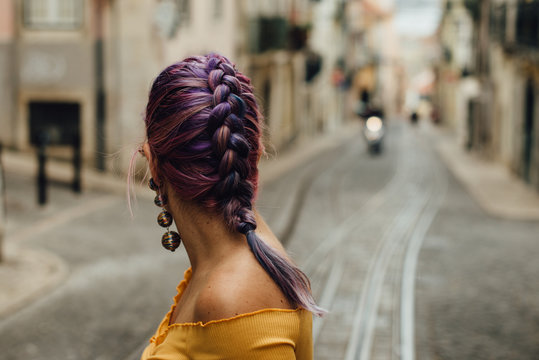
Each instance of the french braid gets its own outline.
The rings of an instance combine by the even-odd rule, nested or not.
[[[219,179],[213,190],[214,197],[219,200],[219,204],[223,212],[225,220],[230,228],[245,234],[249,230],[255,230],[256,222],[252,207],[252,202],[254,195],[254,185],[248,180],[251,170],[251,166],[248,157],[250,150],[250,146],[245,136],[245,129],[243,123],[246,108],[245,103],[241,97],[242,87],[234,69],[229,63],[210,61],[209,66],[217,66],[209,74],[208,81],[209,87],[213,93],[212,102],[213,107],[208,120],[208,131],[212,141],[212,150],[219,163],[218,168]]]
[[[173,189],[185,199],[196,201],[210,209],[215,209],[222,214],[228,227],[245,235],[248,245],[260,264],[282,290],[292,304],[302,307],[320,316],[325,312],[316,305],[311,294],[309,280],[303,272],[257,236],[254,230],[257,226],[253,206],[258,184],[258,158],[263,149],[260,139],[262,115],[259,111],[249,79],[239,72],[227,58],[215,54],[202,57],[192,57],[166,68],[155,80],[152,86],[146,111],[146,130],[148,142],[160,169]]]

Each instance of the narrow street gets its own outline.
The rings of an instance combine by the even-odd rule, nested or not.
[[[414,350],[414,296],[415,276],[418,254],[426,233],[439,209],[447,188],[445,169],[437,162],[430,146],[411,129],[402,124],[392,124],[384,155],[376,158],[367,154],[361,141],[350,144],[341,152],[339,159],[326,168],[313,183],[312,194],[322,195],[309,197],[302,212],[294,238],[298,242],[289,244],[293,254],[308,246],[299,239],[309,239],[311,251],[303,253],[300,262],[312,277],[313,285],[321,304],[331,312],[328,316],[317,320],[314,325],[314,336],[317,359],[387,359],[402,353],[402,358],[414,358],[404,353]],[[314,224],[324,224],[320,229]]]
[[[142,0],[138,1],[28,0],[0,0],[0,311],[0,360],[137,360],[172,303],[189,261],[183,245],[174,253],[164,250],[154,193],[145,183],[125,184],[131,169],[138,180],[149,175],[147,159],[133,157],[135,147],[145,141],[150,146],[137,149],[156,166],[154,175],[164,171],[182,186],[174,190],[187,199],[200,193],[191,181],[216,194],[236,224],[235,200],[244,205],[250,195],[245,158],[252,160],[260,148],[249,145],[261,135],[268,153],[259,158],[260,181],[255,205],[297,265],[307,273],[316,302],[329,313],[313,320],[312,334],[315,360],[539,360],[539,0],[226,0]],[[216,259],[227,259],[220,232],[199,238],[211,245]],[[188,313],[206,284],[201,281],[189,288],[183,313]],[[182,207],[177,215],[186,236],[200,224],[182,222],[192,209]],[[227,343],[219,354],[244,351]],[[174,351],[194,357],[192,346]],[[209,215],[204,230],[216,229]]]
[[[532,359],[539,351],[539,304],[537,299],[539,264],[537,260],[539,223],[494,219],[484,213],[442,163],[435,150],[436,136],[423,128],[392,120],[382,154],[370,156],[359,132],[352,139],[312,158],[264,185],[260,191],[258,208],[281,238],[292,256],[310,277],[316,298],[330,314],[314,321],[315,359]],[[47,249],[67,262],[68,273],[61,285],[16,313],[0,318],[0,346],[3,359],[131,359],[147,340],[169,307],[176,286],[188,264],[185,253],[181,250],[173,255],[162,250],[160,243],[160,229],[155,222],[157,211],[150,198],[138,198],[134,219],[130,218],[124,196],[102,192],[84,193],[81,198],[58,186],[53,186],[50,205],[44,210],[32,210],[31,197],[15,197],[33,190],[33,179],[8,174],[8,235],[27,247]],[[39,226],[26,229],[28,216],[35,216]]]
[[[314,322],[315,359],[532,359],[539,350],[537,339],[539,310],[534,296],[539,290],[536,278],[539,268],[533,255],[538,249],[539,223],[490,218],[481,210],[444,166],[435,150],[435,138],[429,138],[422,129],[412,128],[404,124],[393,123],[381,158],[367,155],[361,140],[340,148],[338,157],[326,165],[311,182],[311,188],[288,248],[311,277],[317,297],[330,314]]]

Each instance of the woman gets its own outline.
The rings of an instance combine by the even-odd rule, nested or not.
[[[161,240],[166,249],[173,250],[183,242],[191,264],[178,288],[178,292],[170,311],[163,320],[142,356],[142,360],[174,359],[312,359],[312,313],[320,315],[324,312],[314,302],[307,277],[290,262],[279,242],[253,207],[258,181],[257,163],[263,151],[260,137],[262,120],[249,79],[240,73],[227,58],[213,54],[204,57],[192,57],[166,68],[155,80],[151,89],[145,117],[147,141],[142,148],[151,172],[150,187],[157,192],[155,204],[164,208],[157,221],[168,230]],[[174,220],[179,234],[168,229]]]

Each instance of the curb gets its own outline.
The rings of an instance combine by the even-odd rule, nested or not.
[[[9,244],[5,244],[5,259],[0,265],[0,283],[2,283],[2,291],[0,294],[0,319],[4,318],[23,308],[29,303],[56,288],[68,276],[68,268],[66,264],[62,259],[50,252],[40,249],[32,249]]]
[[[277,153],[262,159],[259,165],[260,179],[261,184],[271,182],[275,180],[280,176],[299,164],[304,162],[324,151],[326,151],[337,146],[344,141],[358,134],[359,132],[359,122],[351,122],[343,124],[341,128],[330,133],[312,137],[304,137],[300,139],[290,148],[282,154]]]
[[[436,150],[450,171],[467,190],[480,206],[488,215],[498,218],[521,221],[539,221],[539,194],[510,172],[508,168],[500,163],[483,159],[477,154],[467,152],[459,146],[455,138],[442,129],[429,126],[428,132],[436,136],[438,141]]]
[[[0,320],[17,311],[22,309],[28,304],[54,289],[66,279],[69,273],[68,267],[64,260],[52,253],[42,249],[33,249],[18,245],[21,241],[30,234],[35,235],[33,228],[24,231],[5,238],[5,260],[0,265],[0,281],[3,290],[0,296]],[[317,155],[338,145],[355,134],[358,126],[356,122],[351,122],[334,132],[313,137],[305,137],[281,154],[277,154],[261,160],[259,167],[261,184],[270,183],[299,164],[307,161]],[[83,191],[95,190],[123,194],[127,194],[127,184],[125,180],[110,174],[103,174],[91,169],[82,169],[83,185]],[[3,154],[5,171],[25,176],[35,176],[37,165],[36,159],[29,154],[22,154],[6,150]],[[66,182],[71,181],[72,171],[68,164],[51,161],[47,164],[49,173],[54,173],[54,180]],[[153,200],[152,192],[143,184],[133,184],[134,192],[137,197],[146,198]],[[45,219],[33,225],[43,231],[55,226],[59,226],[65,222],[51,222]],[[294,211],[299,200],[297,188],[290,205],[282,209],[288,212]],[[79,216],[77,211],[73,212],[67,208],[66,213],[73,216]],[[107,199],[99,198],[93,201],[98,205]]]
[[[346,139],[355,135],[359,130],[359,123],[354,121],[345,122],[339,129],[332,132],[313,136],[300,137],[296,143],[282,153],[277,152],[262,158],[259,164],[260,184],[269,183],[298,164],[305,161],[314,156],[337,145]],[[81,176],[83,192],[92,190],[110,192],[121,194],[127,194],[127,179],[109,173],[103,173],[91,168],[83,168]],[[37,162],[36,158],[29,153],[21,153],[10,150],[3,150],[4,171],[31,177],[36,176]],[[73,175],[69,164],[56,161],[50,159],[47,164],[48,173],[51,179],[67,183],[71,182]],[[147,185],[134,183],[133,188],[135,195],[153,200],[153,195],[147,191]]]
[[[127,183],[126,179],[112,174],[109,172],[100,172],[92,168],[85,167],[81,170],[82,186],[82,191],[102,191],[120,194],[127,194]],[[30,177],[35,177],[38,165],[35,157],[30,153],[22,153],[10,150],[5,150],[3,154],[3,158],[5,173],[9,172]],[[51,159],[47,161],[47,175],[49,179],[65,183],[71,183],[73,176],[73,172],[72,168],[69,164]],[[145,196],[147,187],[141,184],[133,183],[133,189],[137,196]],[[154,198],[148,194],[148,198]]]
[[[304,166],[321,153],[333,150],[359,133],[359,123],[355,122],[346,124],[340,129],[332,133],[312,138],[303,138],[281,156],[277,154],[272,158],[262,161],[259,167],[260,171],[260,179],[261,193],[264,194],[264,186],[276,180],[282,175],[290,171],[295,167],[300,167]],[[289,185],[288,190],[290,195],[287,200],[280,204],[280,211],[278,217],[273,219],[272,230],[277,236],[285,249],[289,240],[294,231],[298,215],[302,208],[308,192],[313,180],[313,173],[317,172],[315,168],[298,175],[297,181],[292,181]]]

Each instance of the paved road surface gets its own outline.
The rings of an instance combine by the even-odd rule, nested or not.
[[[492,219],[484,214],[445,168],[433,150],[433,139],[419,130],[394,121],[390,127],[385,149],[381,156],[369,156],[358,133],[357,140],[325,152],[265,185],[257,206],[281,236],[292,255],[311,277],[313,289],[318,301],[331,312],[314,323],[315,359],[530,359],[539,353],[539,283],[535,280],[539,270],[537,259],[539,223]],[[68,262],[70,272],[66,281],[51,293],[19,312],[0,320],[0,359],[124,359],[147,340],[168,308],[177,283],[188,263],[184,252],[172,255],[162,250],[159,243],[161,231],[155,222],[157,208],[146,199],[139,199],[134,221],[129,218],[124,197],[94,191],[79,198],[56,185],[48,208],[38,211],[31,206],[32,179],[8,175],[9,234],[25,245],[44,248],[57,254]],[[35,234],[24,229],[30,217],[40,225]]]

